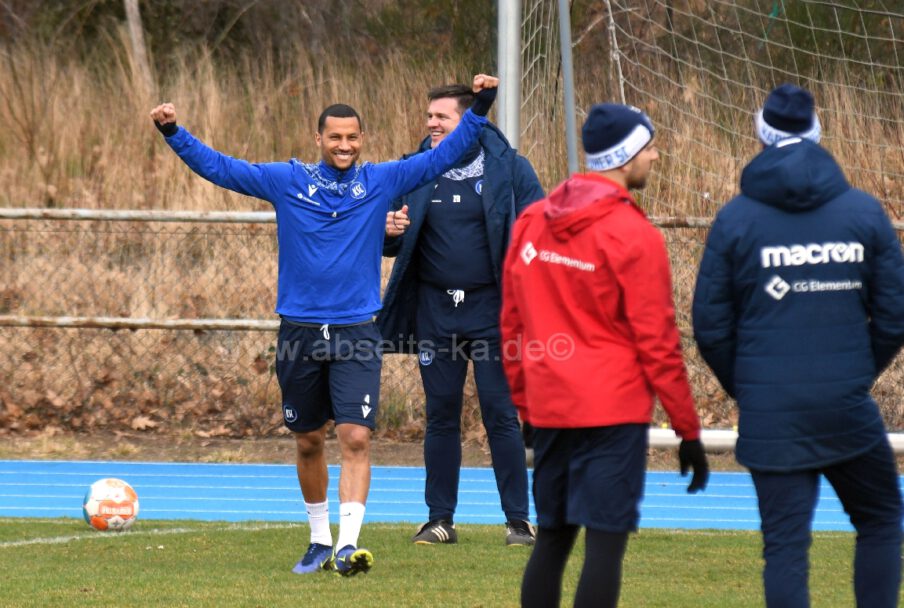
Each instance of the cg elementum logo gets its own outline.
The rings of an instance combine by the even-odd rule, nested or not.
[[[779,276],[775,275],[767,283],[765,287],[766,293],[776,300],[780,300],[788,294],[791,289],[791,286]]]

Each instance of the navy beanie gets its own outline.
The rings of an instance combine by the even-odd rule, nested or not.
[[[771,92],[767,97],[763,107],[757,114],[755,120],[757,134],[764,145],[772,145],[779,141],[792,137],[799,137],[818,143],[821,136],[821,126],[815,112],[813,96],[806,90],[791,84],[782,84]]]
[[[636,107],[618,104],[605,103],[592,106],[582,128],[582,141],[586,156],[587,168],[594,171],[605,171],[617,168],[626,164],[632,159],[654,138],[655,130],[648,116]]]

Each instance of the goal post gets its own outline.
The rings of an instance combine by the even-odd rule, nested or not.
[[[499,125],[513,147],[522,148],[521,153],[529,155],[541,145],[543,140],[556,142],[564,140],[568,172],[573,173],[579,169],[573,70],[572,65],[570,7],[569,0],[498,0],[498,68],[501,80],[500,98],[498,106]],[[522,135],[526,133],[526,137],[522,145]],[[556,180],[563,176],[555,175]]]
[[[565,135],[569,174],[577,172],[579,167],[577,151],[576,133],[574,81],[572,57],[572,45],[570,11],[569,0],[558,0],[559,27],[560,33],[560,48],[563,84]]]
[[[555,162],[540,178],[547,187],[566,177],[566,134],[577,134],[564,123],[568,115],[580,125],[585,109],[596,102],[615,101],[640,106],[653,118],[663,161],[643,196],[651,214],[659,215],[709,216],[736,191],[740,171],[758,149],[752,118],[773,86],[789,81],[812,90],[824,129],[823,144],[836,156],[852,183],[880,198],[895,221],[904,217],[904,4],[885,0],[635,0],[520,0],[521,81],[519,127],[513,139],[528,158]],[[559,21],[566,6],[574,18],[574,112],[565,109],[565,66]]]
[[[499,98],[497,105],[497,124],[513,147],[517,148],[520,142],[521,60],[521,18],[522,4],[521,0],[499,0],[497,19],[498,44],[497,53],[497,69],[500,80]]]

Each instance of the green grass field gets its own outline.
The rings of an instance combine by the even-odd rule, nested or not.
[[[369,574],[347,579],[325,573],[298,577],[289,570],[308,543],[307,526],[287,523],[223,523],[139,521],[131,532],[120,534],[96,533],[78,519],[0,519],[0,607],[120,606],[125,607],[344,607],[367,608],[398,607],[517,607],[521,577],[530,549],[504,546],[502,526],[460,525],[457,546],[414,546],[409,541],[414,525],[366,524],[361,542],[375,553],[375,565]],[[644,530],[631,538],[626,559],[621,602],[622,607],[762,607],[760,541],[756,532]],[[811,554],[811,593],[814,606],[853,606],[850,586],[853,534],[844,533],[816,533]],[[580,539],[566,571],[563,606],[570,606],[581,564],[582,546]]]

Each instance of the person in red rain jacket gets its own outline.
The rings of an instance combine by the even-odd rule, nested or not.
[[[522,607],[558,606],[565,563],[581,526],[586,527],[586,554],[574,606],[616,607],[628,533],[636,530],[645,474],[648,430],[655,397],[659,398],[681,440],[679,458],[682,475],[694,468],[689,493],[706,488],[708,467],[676,328],[669,264],[663,237],[637,205],[628,190],[643,188],[658,153],[653,144],[654,129],[648,117],[636,108],[612,103],[592,106],[582,131],[588,173],[574,175],[556,188],[549,197],[529,207],[517,221],[504,266],[501,323],[504,365],[514,401],[524,419],[535,427],[533,488],[539,528],[535,547],[522,579]]]

